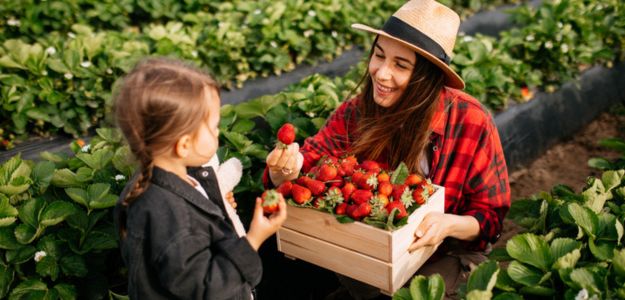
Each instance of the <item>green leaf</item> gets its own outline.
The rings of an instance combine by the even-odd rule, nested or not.
[[[487,260],[489,261],[481,263],[476,269],[472,271],[468,279],[467,286],[467,291],[479,290],[482,291],[492,291],[492,289],[496,284],[499,271],[499,267],[496,261]]]
[[[73,300],[77,299],[77,292],[75,286],[65,283],[62,283],[55,285],[53,289],[57,291],[61,300]]]
[[[401,288],[393,294],[392,300],[412,300],[412,298],[410,294],[410,290],[407,288]]]
[[[70,198],[77,203],[78,203],[85,207],[85,208],[89,208],[89,206],[88,202],[89,196],[87,191],[79,188],[66,188],[65,191]]]
[[[507,242],[506,249],[510,256],[519,261],[536,267],[546,272],[551,266],[553,262],[550,249],[543,238],[530,233],[516,235]]]
[[[416,299],[437,300],[443,299],[445,290],[445,286],[444,282],[442,278],[439,274],[435,274],[428,277],[421,275],[415,276],[411,281],[409,288],[410,294],[412,299]]]
[[[614,270],[618,276],[625,278],[625,249],[616,250],[615,248],[612,261]]]
[[[33,240],[37,238],[37,234],[38,234],[37,228],[31,226],[27,224],[23,223],[18,225],[15,230],[15,236],[18,242],[22,244],[28,244],[32,242]]]
[[[238,120],[232,125],[231,130],[232,132],[236,132],[244,134],[247,133],[252,132],[255,126],[255,122],[251,120],[247,119],[241,119],[239,120]]]
[[[10,225],[14,223],[16,219],[16,216],[18,216],[18,210],[10,204],[10,202],[8,198],[2,194],[0,194],[0,227],[2,227]]]
[[[55,170],[51,181],[52,185],[59,187],[77,187],[81,185],[81,181],[77,180],[77,175],[69,169],[65,168],[59,170]]]
[[[598,225],[598,218],[596,214],[590,209],[586,207],[583,207],[576,203],[571,203],[567,205],[567,209],[571,216],[575,221],[577,225],[581,227],[586,234],[590,237],[595,238],[596,236]]]
[[[15,230],[16,226],[15,224],[10,226],[4,227],[0,227],[0,249],[12,250],[17,249],[21,246],[20,245],[15,236]]]
[[[574,249],[574,250],[564,255],[557,258],[552,268],[555,270],[566,269],[570,269],[575,267],[581,256],[581,252],[580,249]]]
[[[44,283],[36,279],[30,279],[22,282],[15,287],[12,291],[10,295],[9,300],[25,299],[29,299],[33,298],[32,295],[36,292],[47,292],[47,285]]]
[[[43,161],[37,163],[33,169],[31,177],[33,182],[32,186],[40,195],[46,190],[50,183],[54,175],[55,167],[55,163],[48,161]]]
[[[114,128],[96,128],[96,133],[103,139],[108,142],[113,144],[120,143],[122,140],[122,136],[119,130]]]
[[[535,295],[540,296],[550,296],[554,295],[556,291],[552,288],[541,286],[524,286],[526,287],[522,287],[519,291],[523,294]]]
[[[14,278],[15,271],[14,271],[13,267],[0,263],[0,298],[4,299],[6,297],[13,282]]]
[[[512,261],[508,267],[507,272],[511,279],[523,285],[528,286],[534,286],[538,284],[542,278],[544,273],[537,269],[529,266],[526,266],[521,263],[517,261]]]
[[[619,138],[607,138],[600,141],[599,140],[599,145],[615,150],[622,153],[625,153],[625,141]]]
[[[61,257],[60,263],[60,267],[63,273],[68,276],[83,277],[87,275],[88,271],[87,266],[85,260],[82,256],[78,255],[72,255],[68,256]]]
[[[591,269],[585,268],[580,268],[572,271],[570,275],[571,280],[581,288],[588,290],[592,295],[596,294],[600,294],[599,288],[600,279],[595,277]]]
[[[124,175],[128,178],[130,178],[134,172],[136,168],[136,163],[128,146],[122,146],[117,149],[112,159],[113,166]]]
[[[523,300],[524,298],[520,295],[515,293],[509,292],[504,292],[506,293],[502,293],[494,297],[493,300]]]
[[[588,160],[588,166],[594,168],[601,170],[606,170],[612,168],[612,163],[606,159],[604,158],[592,158]]]
[[[610,192],[606,192],[605,188],[602,181],[592,178],[591,178],[589,187],[585,189],[582,193],[586,202],[585,205],[589,208],[596,214],[602,210],[605,203],[611,196]]]
[[[605,261],[611,261],[613,252],[616,248],[616,243],[611,241],[602,241],[596,240],[592,238],[589,238],[589,248],[591,252],[597,259]]]
[[[251,119],[254,117],[260,117],[264,118],[267,113],[273,106],[277,105],[281,101],[277,97],[265,96],[256,99],[238,104],[234,106],[234,110],[239,117],[245,119]]]
[[[469,292],[466,297],[467,300],[487,300],[492,298],[492,292],[490,291],[473,290]]]
[[[517,283],[512,280],[508,274],[507,270],[506,270],[502,272],[501,271],[499,272],[497,277],[497,281],[495,285],[498,289],[505,291],[513,292],[516,291],[515,285],[516,287]]]
[[[570,238],[555,238],[551,243],[550,248],[551,254],[554,259],[557,259],[567,254],[576,249],[581,249],[581,243]]]
[[[106,194],[103,198],[90,202],[90,207],[94,209],[103,209],[107,208],[114,207],[118,199],[118,197],[114,195],[110,194]]]
[[[408,176],[409,175],[409,171],[404,162],[400,163],[398,167],[393,171],[390,179],[391,183],[396,184],[403,184],[405,180]]]
[[[109,249],[113,249],[117,247],[117,241],[114,237],[109,234],[103,232],[97,231],[91,231],[85,240],[83,244],[83,248],[88,249],[104,250]]]
[[[39,216],[45,205],[45,200],[41,198],[31,198],[25,202],[22,206],[20,206],[18,210],[19,214],[19,219],[24,223],[32,227],[37,228],[39,224]]]
[[[44,226],[50,226],[55,225],[65,220],[68,216],[72,215],[75,211],[74,206],[68,202],[64,201],[54,201],[47,205],[42,214],[40,220],[40,224]]]
[[[77,153],[76,156],[78,158],[82,161],[93,170],[99,170],[105,167],[113,158],[114,154],[111,150],[107,148],[103,148],[95,151],[91,154],[87,153]]]
[[[36,272],[40,275],[44,277],[49,276],[52,281],[56,281],[58,277],[59,271],[59,267],[56,261],[53,257],[49,256],[44,256],[40,261],[36,263]]]
[[[93,202],[100,201],[106,197],[107,196],[110,189],[110,185],[105,183],[97,183],[90,185],[88,188],[88,201],[89,203]]]
[[[604,186],[606,192],[608,192],[615,188],[619,186],[625,178],[625,170],[611,170],[603,173],[601,177],[601,180]]]
[[[343,215],[337,215],[336,219],[338,222],[343,224],[348,223],[354,223],[355,221],[355,220],[347,216]]]
[[[8,263],[13,264],[21,264],[26,262],[33,258],[34,255],[36,251],[36,248],[30,245],[26,245],[14,250],[10,250],[6,251],[6,259]]]

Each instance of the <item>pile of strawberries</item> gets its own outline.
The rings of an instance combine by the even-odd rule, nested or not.
[[[385,170],[379,163],[369,160],[359,163],[353,155],[341,158],[331,157],[324,157],[307,173],[302,175],[293,182],[289,181],[282,183],[276,190],[286,198],[291,205],[303,207],[312,207],[325,211],[336,214],[339,221],[348,222],[359,220],[378,227],[390,229],[400,225],[401,221],[407,221],[407,216],[420,206],[426,203],[435,190],[431,182],[416,174],[409,174],[407,167],[403,163],[394,171]]]

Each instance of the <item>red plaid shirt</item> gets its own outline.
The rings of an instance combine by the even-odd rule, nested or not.
[[[504,218],[510,207],[510,192],[506,165],[498,132],[491,115],[472,97],[458,90],[445,88],[441,93],[441,100],[431,123],[432,134],[430,135],[432,159],[428,176],[434,183],[445,187],[445,213],[474,216],[479,221],[480,233],[476,240],[466,245],[469,249],[484,250],[489,243],[494,243],[500,236]],[[358,116],[357,99],[353,99],[343,103],[328,119],[324,127],[314,136],[307,138],[301,150],[304,156],[303,172],[308,171],[324,155],[339,157],[350,152],[350,145],[353,140]]]

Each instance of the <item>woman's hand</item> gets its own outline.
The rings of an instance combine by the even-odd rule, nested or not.
[[[416,241],[407,250],[411,252],[425,246],[432,246],[440,244],[446,237],[453,237],[462,240],[470,241],[474,240],[478,237],[480,230],[479,224],[476,218],[472,216],[465,216],[435,212],[429,212],[424,218],[418,227],[415,233]]]
[[[297,179],[298,176],[303,163],[303,156],[299,151],[299,145],[296,143],[292,143],[285,149],[277,147],[272,150],[267,156],[266,162],[269,169],[269,174],[273,184],[277,186],[285,181]]]
[[[277,231],[282,225],[286,219],[287,215],[287,209],[286,202],[280,193],[278,205],[279,209],[268,217],[264,215],[262,205],[262,199],[257,197],[252,222],[251,220],[250,228],[247,234],[247,238],[251,246],[256,250],[257,250],[263,242]]]
[[[233,192],[230,192],[226,193],[225,197],[227,201],[232,207],[232,208],[236,209],[237,208],[237,204],[235,199],[233,195]]]

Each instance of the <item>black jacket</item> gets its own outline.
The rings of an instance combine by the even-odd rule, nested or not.
[[[259,255],[251,246],[245,237],[239,238],[226,214],[214,172],[211,167],[189,169],[189,174],[197,180],[207,192],[208,199],[176,175],[155,166],[150,186],[129,206],[126,219],[127,237],[121,240],[121,248],[122,256],[128,268],[129,283],[128,288],[130,299],[249,299],[253,287],[259,283],[262,275],[262,267]],[[133,185],[132,180],[122,193],[120,200],[128,193],[129,187]],[[114,212],[117,216],[121,206],[119,200]],[[118,222],[116,217],[116,227],[120,228]]]

